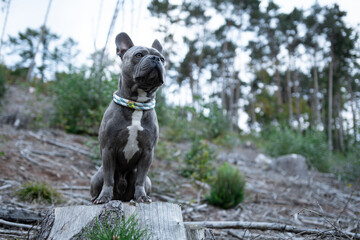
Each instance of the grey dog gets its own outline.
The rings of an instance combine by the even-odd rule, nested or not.
[[[146,110],[139,110],[133,109],[134,103],[139,104],[145,104],[153,102],[157,90],[163,83],[165,79],[164,58],[162,54],[162,47],[158,40],[154,41],[151,48],[139,46],[135,46],[129,36],[125,33],[119,33],[116,38],[116,48],[117,54],[122,58],[122,73],[119,80],[118,90],[114,94],[114,96],[128,100],[128,105],[124,106],[112,101],[104,114],[99,131],[99,136],[102,165],[96,174],[91,178],[91,188],[90,192],[92,197],[93,203],[97,204],[106,203],[113,199],[117,200],[128,201],[133,199],[138,202],[151,202],[151,182],[147,174],[153,159],[154,149],[158,141],[159,129],[156,113],[154,109]]]

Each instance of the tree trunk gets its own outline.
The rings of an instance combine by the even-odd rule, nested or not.
[[[301,123],[300,118],[301,114],[300,97],[300,93],[298,91],[298,81],[296,75],[297,74],[296,69],[294,69],[293,76],[293,86],[295,97],[296,116],[296,118],[298,125],[298,132],[301,133]]]
[[[288,101],[289,111],[289,124],[292,129],[293,112],[292,104],[291,89],[290,83],[291,81],[291,74],[290,59],[290,55],[289,57],[289,64],[288,69],[286,73],[286,89]]]
[[[43,40],[44,35],[46,28],[46,24],[50,9],[51,8],[52,0],[49,0],[48,6],[47,9],[45,16],[44,22],[41,28],[41,31],[39,40],[36,46],[33,58],[29,68],[28,71],[26,78],[26,81],[30,81],[32,80],[32,76],[33,70],[35,66],[35,62],[37,53],[39,50],[40,45]]]
[[[341,98],[339,93],[337,93],[335,99],[336,114],[337,118],[338,132],[338,142],[340,151],[343,153],[345,152],[344,134],[343,121],[343,120],[341,112]]]
[[[320,117],[320,112],[318,95],[319,91],[318,80],[317,59],[317,51],[315,48],[314,55],[314,64],[313,68],[314,68],[313,72],[314,76],[314,89],[313,100],[314,116],[315,121],[314,122],[316,127],[318,127],[321,122]]]
[[[329,77],[328,96],[328,148],[331,152],[333,148],[332,143],[332,114],[333,94],[333,75],[334,59],[333,46],[331,46],[331,59],[329,69]]]
[[[223,60],[221,62],[221,72],[222,86],[222,90],[221,95],[222,105],[223,109],[226,109],[226,97],[227,81],[225,71],[225,54],[227,50],[227,41],[225,41],[222,50],[223,56]]]
[[[279,64],[277,59],[275,59],[275,72],[277,88],[278,88],[277,91],[277,103],[279,110],[280,110],[282,103],[282,91],[280,77],[278,66]]]
[[[0,63],[1,61],[1,50],[3,45],[3,41],[4,37],[7,24],[7,21],[9,13],[10,6],[11,0],[8,0],[8,3],[7,4],[5,17],[2,30],[0,41]]]
[[[353,128],[354,141],[357,142],[358,137],[357,132],[357,116],[355,103],[354,94],[352,88],[351,81],[349,77],[350,76],[347,76],[348,90],[348,91],[350,95],[350,102],[351,110],[352,114]]]

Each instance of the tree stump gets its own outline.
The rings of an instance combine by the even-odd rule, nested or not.
[[[75,206],[63,207],[56,208],[48,212],[42,223],[36,239],[64,239],[85,239],[82,235],[84,232],[84,228],[91,226],[96,220],[100,221],[106,213],[116,214],[116,216],[120,218],[124,215],[127,220],[134,212],[140,224],[147,228],[151,234],[151,239],[168,240],[174,239],[179,240],[188,240],[184,225],[180,206],[176,204],[160,202],[155,202],[150,204],[140,203],[132,204],[128,203],[124,203],[115,200],[103,205]]]

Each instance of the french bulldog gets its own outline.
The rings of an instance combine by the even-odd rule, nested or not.
[[[125,33],[121,33],[116,36],[115,42],[116,44],[116,53],[122,60],[121,75],[119,81],[118,88],[112,97],[126,99],[129,103],[125,106],[121,105],[114,100],[110,104],[104,114],[99,130],[100,151],[102,160],[102,165],[92,178],[90,191],[93,203],[98,204],[106,203],[112,200],[128,201],[133,200],[137,202],[151,202],[151,182],[147,174],[153,159],[154,153],[154,149],[158,140],[159,130],[156,112],[154,109],[144,110],[139,110],[133,109],[134,104],[147,104],[154,103],[155,95],[157,90],[164,82],[165,78],[164,57],[162,54],[162,47],[158,40],[154,41],[151,48],[139,46],[135,46],[129,36]]]

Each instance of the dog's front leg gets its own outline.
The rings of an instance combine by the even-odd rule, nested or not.
[[[150,204],[151,200],[150,196],[147,196],[145,189],[145,183],[147,179],[147,174],[149,169],[152,162],[154,151],[152,150],[151,152],[147,152],[145,153],[143,158],[139,161],[137,168],[137,173],[135,187],[135,192],[134,196],[136,201],[139,202],[146,202]]]
[[[113,197],[114,177],[115,165],[115,161],[112,157],[110,150],[111,149],[105,148],[103,149],[102,150],[102,158],[103,164],[102,168],[103,172],[103,176],[104,180],[102,190],[100,194],[94,201],[95,204],[100,204],[109,202]]]

